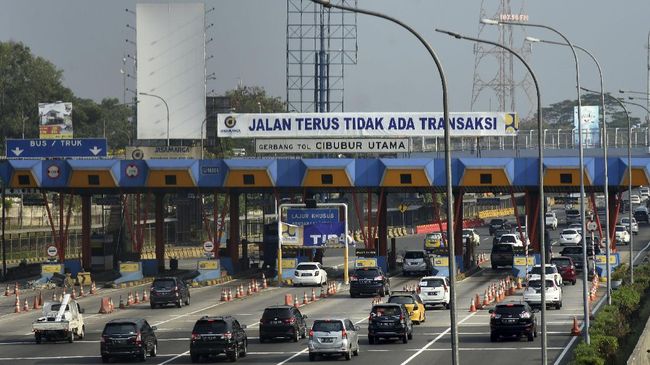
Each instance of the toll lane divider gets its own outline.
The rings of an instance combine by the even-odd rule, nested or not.
[[[439,224],[435,223],[431,224],[420,225],[416,226],[416,234],[424,234],[436,232],[440,232],[441,226],[443,231],[447,231],[447,223],[446,221]],[[484,220],[480,218],[475,218],[473,219],[467,219],[463,220],[463,228],[471,228],[478,227],[484,225]]]

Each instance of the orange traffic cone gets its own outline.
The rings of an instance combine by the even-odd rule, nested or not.
[[[220,301],[223,302],[225,302],[227,300],[227,296],[223,288],[221,291]]]
[[[15,303],[15,308],[14,312],[16,313],[20,313],[21,312],[20,301],[18,296],[16,296]]]
[[[114,311],[115,307],[113,301],[112,302],[112,297],[109,297],[109,311],[110,311],[109,313]]]
[[[252,285],[250,282],[248,285],[247,294],[245,295],[249,296],[252,295],[253,291],[252,290]]]
[[[9,287],[7,284],[4,294],[4,296],[9,296],[10,294]]]
[[[96,288],[94,280],[92,283],[91,281],[90,294],[92,295],[96,294]]]
[[[121,295],[120,294],[119,305],[119,309],[125,309],[126,307],[126,305]]]
[[[229,288],[227,291],[227,301],[232,301],[233,297],[232,296],[232,290]]]
[[[144,290],[143,288],[142,302],[146,302],[145,303],[149,301],[149,300],[146,288]]]
[[[39,308],[40,307],[42,306],[44,301],[43,300],[42,292],[40,290],[39,292],[38,300],[39,304]]]
[[[80,285],[79,296],[80,297],[84,297],[84,292],[83,285]]]
[[[23,307],[23,311],[25,312],[29,312],[30,309],[29,304],[27,298],[25,298]]]
[[[579,327],[578,326],[577,318],[574,315],[573,322],[573,326],[571,330],[571,336],[579,336],[581,335],[581,331]]]
[[[517,280],[517,284],[516,289],[519,290],[523,288],[522,282],[522,278],[520,277],[518,277]]]
[[[299,303],[297,297],[297,295],[294,299],[293,307],[294,306],[296,308],[300,307],[299,306]]]
[[[477,293],[475,296],[474,302],[476,306],[476,309],[482,309],[482,307],[479,294]]]
[[[309,303],[306,293],[307,292],[303,292],[303,300],[302,304],[305,305]]]
[[[477,310],[474,303],[474,299],[471,299],[469,310],[469,312],[476,312]]]
[[[18,284],[19,283],[15,282],[14,289],[14,295],[18,296],[20,293],[19,289]]]
[[[487,290],[486,290],[484,294],[483,307],[487,307],[488,306],[490,302]]]
[[[317,300],[317,299],[314,288],[312,288],[311,293],[311,301],[313,302]]]
[[[33,309],[36,310],[41,308],[40,305],[38,297],[35,296],[33,302]]]
[[[137,291],[135,291],[134,305],[135,304],[139,304],[140,302],[140,300],[139,295]]]
[[[264,272],[262,275],[262,288],[265,289],[266,289],[268,285],[267,282]]]

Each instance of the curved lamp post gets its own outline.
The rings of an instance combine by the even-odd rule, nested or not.
[[[313,2],[324,6],[367,15],[384,19],[394,23],[404,28],[417,38],[427,51],[432,58],[435,64],[440,77],[442,90],[443,116],[445,121],[444,132],[445,160],[446,189],[447,199],[446,203],[447,207],[447,239],[449,250],[449,262],[448,266],[449,270],[450,288],[450,309],[451,333],[452,355],[452,364],[456,365],[459,361],[458,338],[456,318],[456,303],[455,284],[456,270],[454,241],[453,218],[453,196],[452,188],[450,138],[448,100],[447,84],[444,71],[437,55],[429,43],[418,33],[414,29],[402,22],[392,17],[377,12],[335,4],[331,4],[329,0],[310,0]],[[407,360],[408,361],[416,356],[417,353]],[[434,342],[429,342],[427,348]]]
[[[543,268],[546,262],[546,253],[545,234],[544,230],[545,224],[544,206],[545,201],[544,192],[543,157],[543,135],[541,94],[536,76],[527,62],[516,52],[510,48],[496,42],[465,36],[452,32],[439,29],[435,31],[447,34],[457,39],[462,39],[482,43],[490,44],[503,49],[509,52],[519,59],[524,65],[532,77],[535,87],[537,99],[537,116],[538,138],[538,145],[539,163],[538,167],[539,179],[539,220],[538,224],[539,234],[540,256]],[[542,357],[542,364],[547,364],[547,350],[546,321],[545,317],[546,307],[546,298],[545,294],[546,284],[546,276],[544,268],[541,272],[541,315]]]
[[[167,103],[164,98],[160,96],[143,92],[139,92],[139,95],[143,95],[152,97],[160,99],[164,104],[166,108],[167,116],[167,145],[169,148],[170,144],[170,134],[169,136],[170,119],[169,108]]]
[[[534,27],[546,29],[551,31],[563,38],[567,45],[571,48],[575,63],[576,75],[576,83],[578,110],[577,109],[578,125],[579,158],[580,202],[581,232],[581,236],[585,237],[586,226],[585,215],[585,209],[584,168],[584,157],[583,144],[581,104],[579,69],[579,64],[577,55],[574,47],[567,37],[557,30],[547,25],[528,23],[501,21],[483,18],[480,23],[491,25],[518,25],[526,27]],[[589,329],[589,318],[590,312],[589,308],[588,287],[588,270],[583,270],[583,294],[584,340],[587,344],[590,344]],[[583,245],[583,260],[587,265],[587,250],[586,245]]]

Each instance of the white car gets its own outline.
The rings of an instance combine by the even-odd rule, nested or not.
[[[294,286],[299,285],[323,285],[327,283],[327,274],[320,263],[316,262],[304,262],[298,264],[295,269],[294,276],[292,283]]]
[[[545,215],[545,224],[546,228],[551,228],[549,229],[555,230],[557,229],[558,221],[555,213],[553,212],[547,212]]]
[[[545,282],[546,291],[545,292],[546,305],[554,305],[557,310],[561,309],[562,305],[562,288],[556,284],[554,280],[548,278]],[[531,306],[537,306],[541,305],[541,285],[542,283],[540,279],[527,281],[528,283],[523,295],[523,299]]]
[[[572,223],[566,228],[571,229],[573,229],[577,231],[578,231],[578,234],[582,229],[582,225],[579,223]]]
[[[630,221],[629,217],[623,217],[625,218],[621,218],[619,225],[626,227],[631,233],[635,234],[635,235],[639,233],[639,229],[638,224],[635,218],[632,218],[631,231],[630,231],[629,226],[630,226],[629,221]]]
[[[580,234],[577,230],[573,229],[564,229],[560,235],[560,245],[576,245],[580,243],[582,239],[581,235]]]
[[[468,239],[476,246],[480,245],[480,237],[478,234],[475,230],[470,228],[471,229],[463,229],[462,236],[462,237],[464,241]]]
[[[649,198],[650,196],[650,188],[648,187],[642,187],[639,189],[641,197]]]
[[[443,276],[426,276],[421,278],[418,285],[419,295],[426,309],[427,306],[442,305],[446,308],[449,308],[450,296],[449,288],[450,286],[448,277]]]
[[[616,225],[615,228],[615,238],[617,243],[625,244],[629,244],[631,239],[630,234],[625,226],[620,225]]]
[[[562,276],[561,275],[555,264],[546,264],[545,267],[546,280],[550,279],[554,280],[557,285],[561,286],[563,282]],[[527,280],[541,280],[541,265],[534,265],[529,271],[527,275]]]
[[[500,238],[498,242],[500,244],[510,244],[514,246],[515,247],[524,247],[524,244],[519,235],[515,234],[505,234],[500,237]]]
[[[641,200],[639,196],[640,195],[631,195],[630,198],[630,202],[633,204],[641,204]]]

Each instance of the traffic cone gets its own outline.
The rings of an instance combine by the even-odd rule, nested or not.
[[[299,306],[299,303],[297,297],[297,295],[294,299],[293,307],[294,306],[296,308],[300,307]]]
[[[16,296],[15,303],[15,310],[14,312],[16,313],[20,313],[21,311],[19,298],[20,297]]]
[[[240,297],[244,297],[245,293],[244,287],[243,284],[240,284]]]
[[[139,295],[137,291],[135,291],[134,305],[135,304],[139,304],[140,302],[140,300]]]
[[[229,288],[227,291],[227,301],[232,301],[232,290]]]
[[[572,327],[570,335],[573,336],[579,336],[581,335],[581,331],[578,326],[577,318],[574,315],[573,322],[573,327]]]
[[[79,296],[80,297],[84,297],[84,292],[83,285],[80,285]]]
[[[476,309],[482,309],[480,298],[478,292],[475,296],[474,302],[476,306]]]
[[[262,288],[265,289],[266,289],[268,285],[267,282],[264,272],[262,275]]]
[[[27,298],[25,298],[23,307],[23,311],[25,312],[29,312],[29,308],[30,310],[29,304]]]
[[[489,305],[490,301],[489,299],[487,289],[484,294],[483,307],[487,307]]]
[[[236,299],[241,298],[241,295],[239,286],[236,286],[236,289],[234,298]]]
[[[56,291],[55,289],[52,294],[52,301],[56,301],[57,300]]]
[[[317,300],[317,299],[314,288],[312,288],[311,293],[311,301],[314,302]]]
[[[9,296],[10,294],[9,287],[7,284],[4,294],[4,296]]]
[[[516,292],[516,286],[514,282],[514,280],[512,281],[510,281],[510,295],[514,295]]]
[[[35,296],[33,302],[33,309],[36,310],[42,308],[40,307],[39,298],[36,296]]]
[[[221,290],[221,295],[220,300],[221,302],[225,302],[227,299],[227,295],[225,293],[224,289]]]
[[[522,282],[522,278],[520,277],[518,277],[517,280],[517,284],[516,289],[519,290],[523,288]]]
[[[110,311],[109,313],[114,311],[115,307],[113,301],[112,302],[112,297],[109,297],[109,305]]]
[[[146,288],[144,290],[143,288],[142,302],[148,302],[149,300]]]
[[[474,303],[474,299],[471,299],[470,303],[469,312],[476,312],[477,310]]]
[[[38,300],[39,304],[38,302],[39,307],[43,305],[43,298],[42,293],[40,290],[39,293]]]
[[[305,305],[309,303],[306,293],[307,292],[303,292],[303,300],[302,304]]]
[[[73,300],[77,298],[76,297],[75,289],[73,286],[72,290],[71,297]]]
[[[18,284],[19,283],[15,282],[14,289],[14,295],[18,296],[20,293],[19,289]]]
[[[120,294],[119,305],[119,309],[125,309],[126,307],[125,302],[124,302],[122,297]]]
[[[493,299],[491,288],[489,287],[486,291],[488,299],[488,303],[489,303],[493,302],[494,298]]]
[[[92,295],[96,294],[96,288],[94,280],[93,282],[91,282],[90,294]]]
[[[63,299],[65,291],[63,293],[59,294],[58,302],[59,300],[59,302],[63,302]]]
[[[250,283],[249,282],[248,287],[247,293],[246,295],[248,296],[252,295],[253,291],[252,293],[252,284]]]

